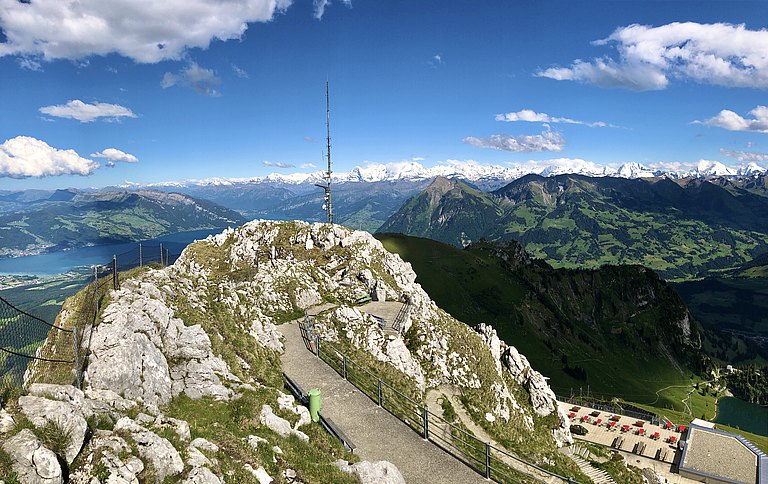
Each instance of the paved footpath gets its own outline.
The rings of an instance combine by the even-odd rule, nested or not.
[[[278,326],[285,338],[285,351],[281,358],[284,372],[307,392],[312,388],[320,388],[322,397],[322,414],[333,421],[356,446],[355,452],[361,459],[370,461],[385,460],[396,465],[408,483],[473,483],[488,482],[477,473],[461,462],[429,442],[425,441],[415,432],[372,401],[334,371],[328,365],[305,348],[297,322]]]

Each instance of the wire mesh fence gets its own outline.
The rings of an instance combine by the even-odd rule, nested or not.
[[[160,243],[156,244],[138,243],[134,248],[116,255],[102,265],[92,266],[93,275],[85,288],[78,293],[79,301],[63,326],[59,326],[18,308],[0,296],[0,387],[17,387],[23,385],[25,372],[32,367],[39,380],[43,379],[59,383],[71,383],[80,387],[90,347],[92,330],[97,325],[102,303],[110,290],[119,289],[120,273],[142,266],[168,266],[177,260],[181,252],[171,254],[169,248]]]
[[[48,332],[56,333],[58,337],[69,338],[71,347],[72,330],[61,328],[18,308],[0,296],[0,374],[5,385],[15,384],[20,385],[29,360],[36,359],[61,364],[72,364],[74,360],[71,353],[53,354],[42,346]]]

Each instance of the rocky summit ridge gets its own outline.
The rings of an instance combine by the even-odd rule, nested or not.
[[[569,466],[556,447],[572,442],[567,417],[558,410],[554,394],[545,380],[514,347],[500,340],[493,328],[484,324],[472,329],[440,309],[421,288],[409,263],[390,253],[371,234],[334,225],[297,222],[254,221],[189,245],[174,265],[164,268],[144,268],[126,274],[119,290],[109,291],[98,324],[84,333],[91,342],[82,391],[62,380],[53,381],[44,363],[31,364],[26,375],[27,394],[6,402],[0,413],[0,471],[6,462],[19,482],[167,482],[204,483],[237,482],[403,482],[398,470],[388,462],[354,463],[355,458],[309,420],[308,411],[284,391],[279,357],[284,348],[279,326],[299,317],[308,309],[323,306],[315,320],[319,337],[344,349],[371,368],[385,368],[398,387],[425,402],[429,392],[448,387],[459,394],[466,413],[491,436],[539,465]],[[386,332],[354,303],[363,294],[380,301],[410,300],[411,308],[401,333]],[[70,328],[77,320],[79,297],[68,299],[56,323]]]

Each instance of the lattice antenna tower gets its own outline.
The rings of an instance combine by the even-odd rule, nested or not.
[[[324,184],[316,184],[316,186],[323,189],[325,193],[324,204],[327,215],[327,222],[331,225],[333,222],[333,211],[331,191],[331,176],[332,172],[331,167],[331,148],[330,125],[330,114],[329,91],[329,84],[326,80],[326,117],[327,139],[326,153],[327,159],[327,171],[324,175]]]

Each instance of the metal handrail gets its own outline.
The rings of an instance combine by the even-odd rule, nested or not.
[[[522,459],[479,439],[472,434],[460,428],[436,414],[428,410],[427,406],[416,401],[404,394],[387,383],[337,348],[331,342],[323,341],[322,346],[330,347],[331,351],[320,351],[320,336],[315,333],[316,355],[331,366],[338,373],[359,389],[367,396],[373,399],[365,390],[349,379],[349,367],[353,365],[369,376],[376,379],[379,389],[385,387],[393,391],[407,403],[420,410],[411,417],[407,411],[401,414],[397,414],[386,408],[385,402],[399,409],[403,409],[403,404],[397,405],[394,400],[389,398],[385,401],[380,390],[377,395],[378,399],[376,403],[400,420],[409,426],[421,428],[423,436],[470,466],[488,479],[503,483],[492,476],[495,473],[510,479],[514,482],[515,477],[507,475],[503,470],[510,470],[534,479],[540,479],[535,476],[509,466],[503,462],[500,458],[493,455],[494,450],[499,453],[549,476],[571,484],[578,484],[576,480],[559,475]],[[454,439],[453,430],[466,436],[469,440],[458,438],[458,441],[478,452],[485,452],[485,461],[467,451],[462,449],[453,442],[449,443],[442,437],[429,432],[429,417],[437,419],[438,423],[447,426],[450,430],[451,438]],[[342,366],[341,371],[337,370],[333,365],[321,356],[335,353]],[[481,463],[479,467],[468,464],[467,459]],[[307,315],[304,322],[299,324],[311,324],[311,319]],[[499,469],[491,464],[494,459],[499,461]],[[445,446],[433,441],[435,439],[445,442]],[[417,417],[420,413],[423,420],[419,422]],[[452,447],[457,450],[453,452],[445,447]],[[475,443],[480,444],[480,448],[476,447]]]

